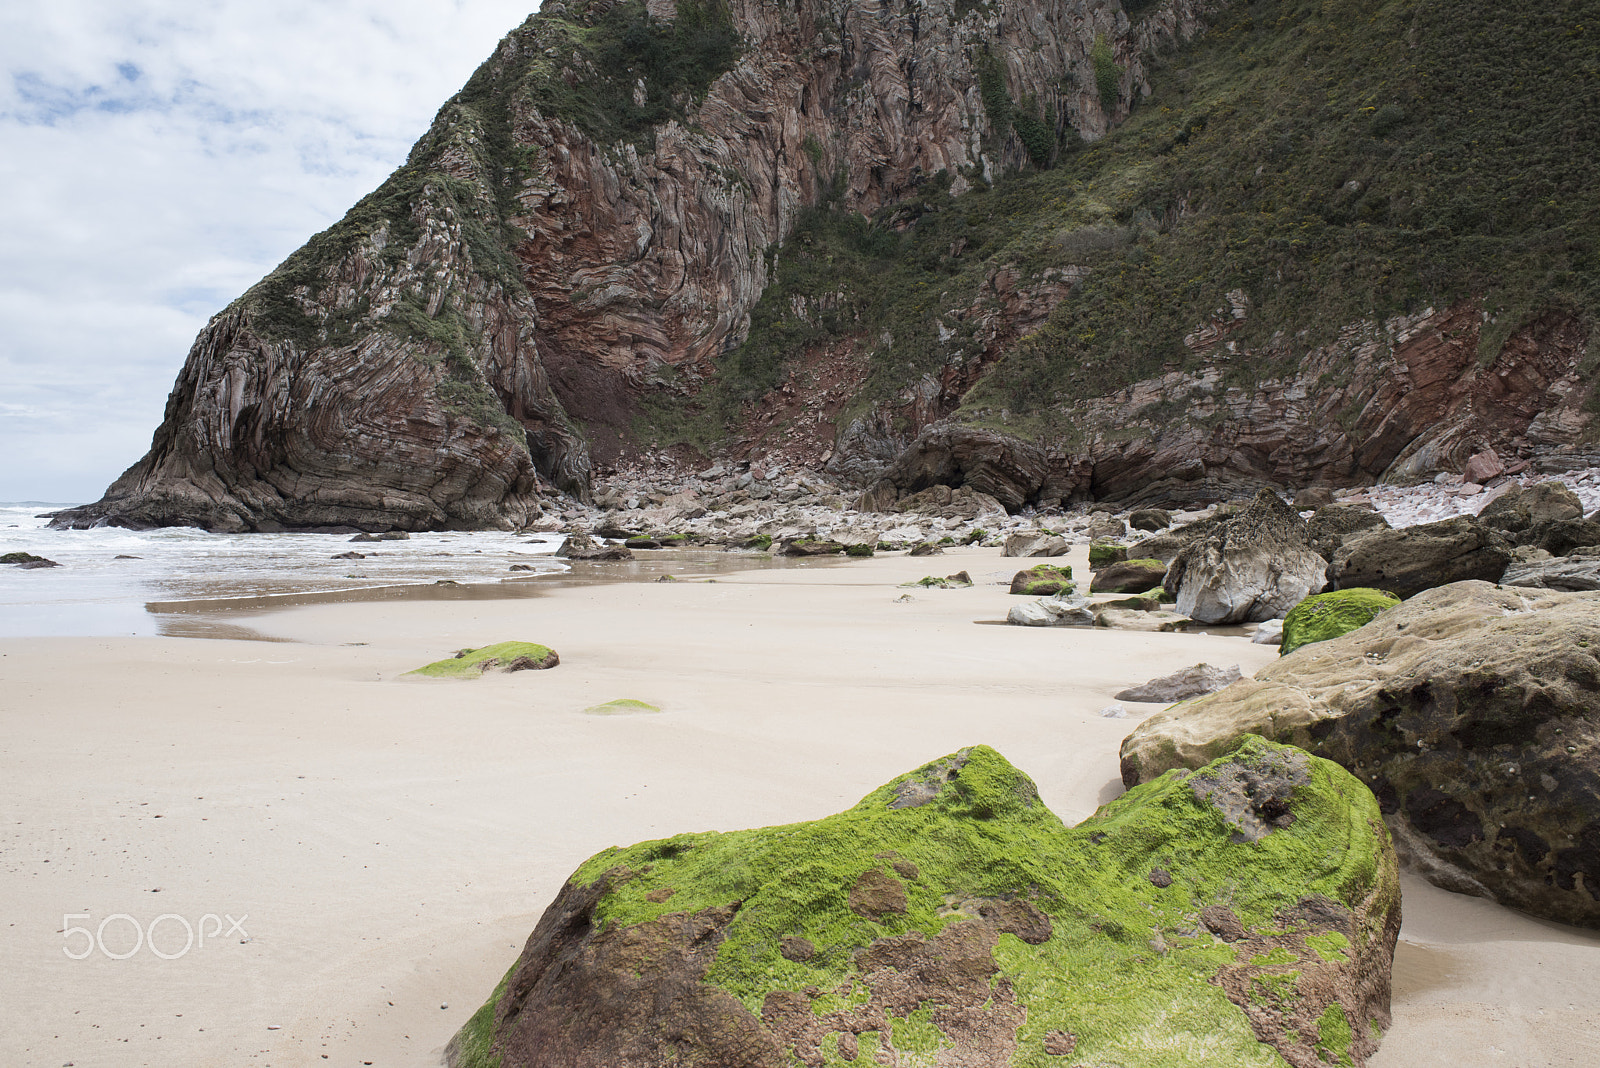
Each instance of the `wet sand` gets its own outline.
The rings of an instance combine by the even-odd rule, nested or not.
[[[911,560],[901,554],[834,565],[718,574],[717,581],[539,584],[529,597],[259,605],[189,617],[271,639],[9,639],[0,642],[0,1064],[57,1065],[435,1065],[445,1041],[489,994],[567,874],[598,848],[686,831],[813,819],[840,810],[893,776],[964,745],[990,743],[1037,780],[1046,803],[1070,823],[1119,793],[1116,748],[1134,720],[1101,718],[1117,690],[1197,662],[1260,667],[1277,651],[1227,637],[981,626],[1015,603],[1002,586],[985,583],[1014,571],[993,549]],[[1406,920],[1396,964],[1395,1025],[1373,1065],[1586,1065],[1600,1062],[1600,939],[1407,881]],[[560,668],[464,682],[409,679],[401,676],[460,647],[511,639],[551,644],[563,658]],[[112,954],[155,919],[246,916],[239,931],[184,952],[180,919],[160,922],[152,951],[116,960],[64,932],[108,921],[102,936]],[[980,586],[969,590],[899,590],[896,583],[969,570]],[[583,710],[615,698],[637,698],[662,707],[658,715],[589,716]]]

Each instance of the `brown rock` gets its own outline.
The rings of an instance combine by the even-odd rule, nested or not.
[[[1144,721],[1122,744],[1123,779],[1130,787],[1175,767],[1198,767],[1248,734],[1269,736],[1341,763],[1372,787],[1405,861],[1440,887],[1480,895],[1558,922],[1600,927],[1600,596],[1463,582],[1421,592],[1361,629],[1320,643],[1257,671],[1254,677]]]
[[[1161,586],[1167,573],[1167,567],[1159,561],[1135,559],[1108,564],[1094,574],[1090,589],[1094,593],[1103,592],[1133,594],[1143,593]]]
[[[1426,589],[1471,579],[1497,582],[1511,559],[1510,547],[1502,537],[1473,516],[1460,516],[1447,520],[1399,529],[1376,529],[1360,533],[1344,540],[1334,554],[1329,571],[1330,584],[1341,589],[1364,587],[1386,590],[1406,599]]]
[[[1504,473],[1505,467],[1494,450],[1490,448],[1470,456],[1463,468],[1462,475],[1464,483],[1480,485]]]
[[[908,904],[904,885],[900,880],[877,869],[869,869],[859,876],[849,894],[849,906],[851,910],[866,919],[881,921],[886,915],[904,913]]]

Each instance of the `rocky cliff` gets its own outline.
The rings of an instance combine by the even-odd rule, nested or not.
[[[1594,248],[1585,159],[1598,100],[1580,25],[1562,9],[1514,19],[1490,4],[1188,0],[634,0],[548,4],[505,39],[386,183],[211,321],[193,346],[149,451],[94,504],[59,516],[58,524],[196,524],[219,530],[520,526],[556,493],[587,495],[593,469],[653,448],[820,464],[883,501],[934,484],[971,484],[1010,506],[1093,497],[1187,502],[1263,482],[1352,481],[1430,473],[1487,444],[1508,455],[1564,456],[1587,442]],[[1491,139],[1523,114],[1502,81],[1514,69],[1551,138]]]
[[[552,489],[585,494],[593,456],[611,457],[633,440],[638,398],[667,381],[692,385],[716,374],[714,357],[740,342],[769,279],[769,258],[804,209],[826,199],[847,211],[868,212],[903,199],[940,174],[953,192],[1054,152],[1063,139],[1101,134],[1143,84],[1142,55],[1197,32],[1203,0],[1171,0],[1135,27],[1116,3],[1022,3],[694,0],[619,3],[552,4],[517,28],[438,117],[404,168],[206,326],[190,353],[148,455],[121,477],[100,503],[61,517],[63,523],[197,524],[222,531],[343,525],[408,528],[520,524]],[[1026,99],[1032,123],[998,130],[987,109]],[[1111,80],[1095,83],[1096,56]]]

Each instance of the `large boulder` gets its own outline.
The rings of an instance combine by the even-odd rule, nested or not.
[[[1377,529],[1358,534],[1344,541],[1334,554],[1329,574],[1331,584],[1337,588],[1369,587],[1387,590],[1404,599],[1430,588],[1467,580],[1499,581],[1511,558],[1511,548],[1502,536],[1473,516],[1458,516],[1447,520],[1397,529]]]
[[[1307,522],[1307,537],[1314,551],[1329,561],[1343,542],[1353,535],[1366,530],[1389,527],[1387,520],[1373,510],[1336,504],[1318,509]]]
[[[1328,640],[1364,626],[1382,612],[1400,603],[1399,599],[1385,591],[1366,588],[1354,588],[1313,595],[1291,609],[1283,621],[1280,653],[1286,655],[1305,645]]]
[[[1087,598],[1069,592],[1012,605],[1008,611],[1007,622],[1012,625],[1029,626],[1072,626],[1091,627],[1096,625],[1096,616]]]
[[[1259,492],[1248,507],[1202,538],[1190,543],[1171,563],[1164,585],[1176,595],[1176,612],[1204,624],[1255,622],[1281,617],[1309,594],[1321,591],[1325,583],[1327,563],[1307,543],[1305,523],[1296,512],[1269,488]]]
[[[1159,560],[1149,559],[1121,561],[1107,565],[1095,572],[1091,585],[1091,592],[1100,592],[1134,594],[1146,592],[1162,586],[1168,567]]]
[[[1479,518],[1486,524],[1499,530],[1514,533],[1545,523],[1583,519],[1583,506],[1577,495],[1561,482],[1547,482],[1525,487],[1513,483],[1479,512]]]
[[[1123,778],[1131,786],[1177,767],[1198,767],[1255,732],[1304,747],[1349,767],[1375,791],[1403,852],[1427,878],[1449,889],[1471,892],[1556,921],[1600,928],[1600,593],[1562,593],[1465,582],[1420,593],[1360,629],[1289,655],[1227,689],[1146,720],[1121,745]]]
[[[886,784],[850,810],[814,822],[726,833],[704,832],[606,850],[582,864],[548,906],[510,972],[445,1051],[453,1068],[644,1068],[670,1064],[748,1068],[835,1064],[1043,1065],[1363,1065],[1389,1021],[1391,959],[1400,920],[1395,860],[1371,793],[1337,765],[1253,738],[1235,752],[1194,774],[1174,775],[1130,792],[1070,829],[1042,804],[1033,782],[986,746],[963,750]]]

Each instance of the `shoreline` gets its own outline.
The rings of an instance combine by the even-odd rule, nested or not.
[[[538,582],[541,597],[337,601],[263,609],[249,621],[270,642],[161,638],[0,638],[4,777],[13,815],[0,838],[0,891],[12,907],[0,934],[9,968],[0,988],[13,1020],[0,1042],[4,1064],[435,1065],[445,1042],[488,996],[567,875],[598,849],[688,831],[790,823],[838,812],[895,775],[967,744],[990,743],[1035,779],[1047,805],[1070,824],[1121,792],[1116,748],[1138,718],[1163,706],[1127,704],[1127,720],[1099,716],[1117,690],[1201,661],[1253,671],[1277,656],[1236,636],[985,626],[1019,600],[991,582],[1023,564],[974,546],[927,559],[895,555],[717,574],[716,581]],[[1372,1066],[1588,1064],[1600,1059],[1600,935],[1530,919],[1483,901],[1445,893],[1406,876],[1406,923],[1395,965],[1395,1022]],[[169,962],[144,949],[126,960],[65,958],[62,917],[89,912],[91,926],[122,913],[145,925],[158,916],[247,915],[248,942],[224,939]],[[509,639],[544,642],[562,654],[559,668],[464,682],[404,679],[401,674],[462,647]],[[651,701],[661,714],[598,717],[583,710],[621,696]],[[969,590],[901,589],[900,583],[967,569],[978,584]],[[1065,558],[1084,577],[1086,546]]]

